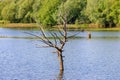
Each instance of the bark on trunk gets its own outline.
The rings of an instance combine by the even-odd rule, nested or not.
[[[58,79],[56,80],[63,80],[63,71],[60,71],[58,77]]]
[[[62,52],[58,51],[58,56],[60,67],[60,71],[64,71],[63,59]]]

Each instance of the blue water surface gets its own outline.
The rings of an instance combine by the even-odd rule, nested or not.
[[[64,60],[64,64],[65,70],[63,73],[62,79],[61,80],[120,80],[120,45],[120,40],[119,35],[120,37],[120,32],[110,32],[106,31],[108,32],[91,32],[92,36],[92,39],[87,39],[87,33],[85,32],[81,32],[77,35],[85,38],[74,39],[70,39],[65,46],[63,54],[65,56]],[[37,40],[39,39],[26,39],[18,38],[20,39],[12,38],[0,38],[0,80],[60,80],[59,72],[59,63],[57,58],[57,54],[51,52],[56,51],[52,48],[38,48],[37,45],[45,45],[41,42]],[[27,34],[23,33],[24,31],[31,32],[31,31],[26,30],[22,30],[8,29],[0,28],[0,35],[15,36],[30,36]],[[37,31],[32,31],[32,33],[40,33]],[[74,34],[74,31],[70,32]]]

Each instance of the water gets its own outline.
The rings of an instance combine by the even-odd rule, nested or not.
[[[84,38],[74,39],[70,39],[65,46],[64,52],[63,55],[65,56],[64,61],[65,70],[64,72],[61,80],[120,80],[120,46],[119,48],[120,42],[120,32],[91,32],[92,34],[92,39],[87,39],[86,37],[87,33],[83,32],[85,33],[80,32],[77,36],[81,36]],[[36,44],[43,44],[35,39],[13,38],[0,38],[0,80],[60,80],[59,67],[57,56],[55,53],[51,53],[55,50],[51,48],[37,48]],[[26,31],[24,32],[40,33],[37,31],[17,30],[0,28],[0,35],[11,36],[29,36],[29,35],[22,32]],[[73,33],[75,32],[70,32]]]

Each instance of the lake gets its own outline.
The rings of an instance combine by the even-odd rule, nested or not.
[[[39,31],[13,29],[1,28],[0,29],[0,75],[0,80],[120,80],[120,32],[114,31],[107,31],[91,32],[92,36],[92,39],[87,39],[87,33],[85,32],[81,32],[76,36],[82,38],[69,39],[69,40],[65,46],[65,48],[63,54],[65,56],[64,60],[64,64],[65,70],[63,73],[62,79],[60,76],[59,71],[59,64],[56,53],[51,53],[55,50],[52,48],[38,48],[36,44],[44,45],[37,39],[30,39],[25,37],[33,37],[23,32],[28,32],[36,34],[39,34]],[[75,31],[69,31],[69,34],[77,33]]]

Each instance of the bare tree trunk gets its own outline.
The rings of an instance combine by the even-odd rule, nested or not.
[[[58,76],[57,80],[63,80],[63,71],[60,71]]]
[[[63,51],[58,51],[58,56],[60,67],[60,71],[64,71],[63,59],[62,52]]]

